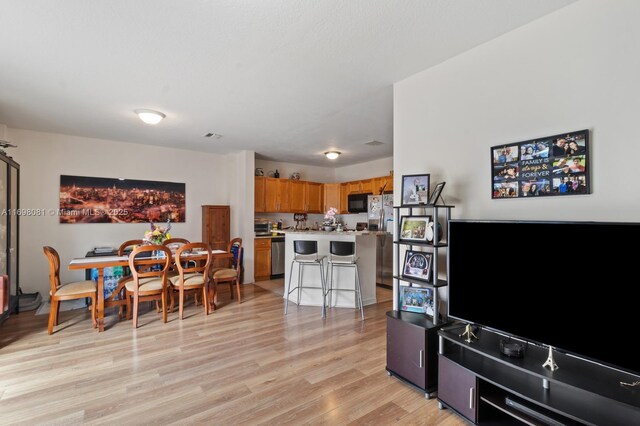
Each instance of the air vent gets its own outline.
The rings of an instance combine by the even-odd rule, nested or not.
[[[204,134],[203,137],[208,138],[210,138],[219,139],[223,137],[223,135],[215,133],[212,133],[211,132]]]
[[[373,141],[366,142],[365,145],[372,146],[377,146],[382,145],[385,143],[375,140],[371,140]]]

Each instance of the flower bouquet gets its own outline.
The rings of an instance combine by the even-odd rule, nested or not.
[[[336,217],[335,217],[338,212],[338,210],[334,207],[330,207],[325,214],[324,218],[323,225],[326,231],[332,231],[334,228],[336,224]]]
[[[143,240],[145,244],[160,245],[166,240],[172,238],[169,232],[171,228],[170,220],[167,220],[167,226],[165,227],[158,226],[151,222],[150,223],[150,230],[146,231],[144,234]]]

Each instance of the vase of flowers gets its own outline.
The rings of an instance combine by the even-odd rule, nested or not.
[[[338,210],[334,207],[330,207],[325,214],[323,224],[325,231],[332,231],[335,229],[336,223],[336,217],[335,217],[338,212]]]
[[[147,230],[144,234],[143,240],[145,244],[156,245],[162,245],[163,242],[171,237],[169,232],[171,228],[170,220],[167,220],[167,224],[165,228],[157,225],[150,221],[150,230]]]

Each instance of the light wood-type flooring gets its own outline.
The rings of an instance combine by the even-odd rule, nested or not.
[[[385,370],[386,324],[385,312],[391,308],[390,290],[379,289],[381,303],[366,307],[366,321],[360,321],[357,309],[331,309],[326,320],[321,319],[320,308],[290,306],[289,315],[283,316],[283,298],[255,285],[244,285],[243,289],[244,303],[229,302],[228,291],[223,290],[218,311],[205,317],[200,306],[188,305],[184,321],[177,320],[177,313],[169,314],[169,322],[163,325],[160,314],[148,309],[140,316],[140,328],[133,330],[130,321],[117,321],[112,311],[106,320],[107,330],[100,334],[91,327],[90,314],[84,310],[61,312],[60,324],[52,336],[47,335],[47,316],[28,312],[13,316],[0,327],[0,424],[107,424],[114,425],[147,424],[295,425],[392,424],[457,425],[465,422],[448,410],[438,410],[436,400],[426,400],[422,393],[387,375]]]

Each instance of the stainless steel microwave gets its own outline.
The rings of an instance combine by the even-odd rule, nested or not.
[[[368,212],[368,197],[372,193],[368,193],[364,194],[348,194],[348,209],[349,213],[364,213]]]

